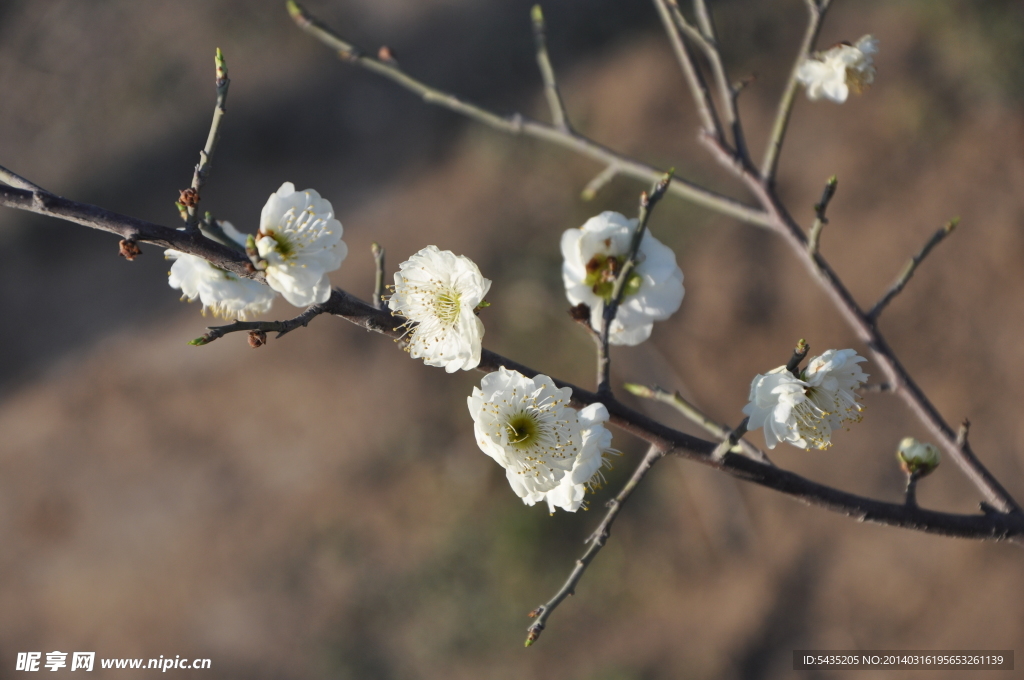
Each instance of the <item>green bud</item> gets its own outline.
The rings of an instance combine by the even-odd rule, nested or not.
[[[929,443],[921,442],[911,437],[906,437],[900,442],[897,454],[902,469],[907,473],[922,477],[928,475],[940,464],[940,454],[938,448]]]

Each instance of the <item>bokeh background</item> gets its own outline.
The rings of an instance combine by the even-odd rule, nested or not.
[[[522,505],[474,442],[465,400],[480,374],[449,375],[410,360],[389,341],[328,317],[254,352],[240,335],[200,348],[186,346],[208,323],[166,285],[167,264],[156,247],[128,264],[110,234],[5,210],[0,220],[0,627],[0,678],[13,677],[17,651],[96,651],[99,657],[209,657],[212,671],[169,671],[227,678],[560,678],[586,680],[839,677],[791,670],[792,649],[1015,649],[1024,654],[1024,553],[1014,546],[953,540],[857,523],[677,459],[661,461],[625,509],[607,546],[535,647],[523,650],[527,612],[552,594],[568,574],[606,499],[639,460],[640,443],[617,431],[622,457],[589,512],[556,515]],[[333,202],[351,252],[332,282],[367,298],[372,288],[371,241],[387,247],[390,268],[428,243],[471,256],[493,282],[486,346],[550,374],[589,386],[593,379],[592,343],[568,318],[559,275],[558,236],[603,209],[633,213],[641,184],[619,178],[589,204],[578,193],[600,167],[563,151],[481,128],[343,63],[292,25],[281,2],[258,0],[5,0],[0,3],[0,163],[57,193],[164,224],[176,224],[176,193],[188,184],[213,111],[213,48],[225,50],[232,79],[226,124],[201,207],[252,232],[266,197],[284,181],[315,188]],[[799,98],[781,168],[782,195],[805,225],[827,176],[841,180],[821,247],[864,306],[872,303],[936,227],[958,214],[962,227],[933,253],[881,322],[892,344],[950,422],[970,417],[975,450],[1011,491],[1024,498],[1024,342],[1024,7],[1018,1],[836,1],[819,45],[874,33],[881,42],[876,86],[842,106]],[[688,288],[682,309],[642,346],[614,351],[614,378],[678,388],[720,421],[738,422],[752,376],[784,362],[800,336],[816,350],[858,345],[828,302],[777,238],[670,198],[654,214],[651,230],[676,251]],[[696,119],[651,3],[622,0],[557,0],[546,5],[550,47],[574,124],[598,141],[744,198],[695,144]],[[532,49],[527,0],[310,0],[309,7],[362,47],[389,45],[407,71],[497,110],[547,117]],[[741,98],[749,139],[760,148],[806,17],[802,0],[714,2],[731,74],[758,76]],[[900,437],[926,433],[891,395],[868,394],[866,418],[825,453],[778,448],[777,463],[844,489],[898,501],[904,483],[892,456]],[[971,513],[980,498],[952,464],[945,464],[918,491],[925,506]],[[671,411],[643,402],[637,407],[691,432]],[[274,319],[296,313],[280,300]],[[860,672],[864,680],[904,674]]]

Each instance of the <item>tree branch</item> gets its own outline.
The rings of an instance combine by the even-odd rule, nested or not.
[[[685,417],[706,431],[720,441],[728,440],[734,432],[730,428],[711,419],[691,403],[684,399],[678,391],[672,393],[656,386],[652,387],[629,383],[624,386],[627,391],[636,396],[662,402],[674,408]],[[768,465],[774,465],[765,453],[745,439],[737,438],[730,450],[734,452],[741,452],[753,459]]]
[[[772,130],[761,167],[760,176],[765,185],[771,188],[774,184],[781,148],[784,140],[798,87],[797,74],[801,64],[812,51],[823,22],[824,16],[832,0],[807,0],[809,20],[805,35],[793,66],[785,88],[780,100]]]
[[[830,297],[846,321],[868,347],[874,360],[883,370],[893,392],[902,399],[940,442],[944,450],[996,508],[1005,513],[1022,514],[1020,506],[976,457],[968,445],[957,447],[956,435],[906,370],[875,325],[861,309],[841,280],[821,254],[809,252],[807,240],[801,228],[789,214],[770,185],[762,183],[761,178],[738,164],[726,148],[718,144],[713,137],[704,136],[701,140],[723,166],[733,171],[755,195],[770,216],[772,228],[780,234]]]
[[[813,255],[817,253],[819,247],[820,235],[823,228],[828,222],[826,215],[827,208],[834,196],[838,184],[837,176],[833,175],[826,183],[820,201],[814,206],[815,214],[815,220],[809,234],[807,249]]]
[[[49,193],[37,185],[5,168],[0,165],[0,180],[13,187],[33,192],[44,193]]]
[[[372,299],[374,307],[379,310],[383,310],[386,306],[383,299],[385,287],[385,249],[377,243],[373,241],[371,248],[375,263],[375,282],[373,295]]]
[[[219,140],[221,124],[225,113],[225,104],[230,81],[222,52],[218,47],[215,54],[215,81],[217,97],[213,116],[205,147],[200,153],[200,162],[196,165],[191,187],[193,199],[187,207],[187,215],[186,226],[189,231],[196,231],[198,222],[198,208],[196,204],[199,200],[201,190],[209,174],[211,166],[213,153]]]
[[[547,50],[544,18],[540,5],[535,5],[531,11],[531,17],[535,41],[537,61],[544,85],[545,94],[551,111],[553,126],[564,132],[571,134],[572,130],[568,118],[564,103],[561,96]]]
[[[931,251],[938,244],[955,229],[959,222],[959,218],[954,218],[941,228],[937,230],[920,251],[910,259],[897,279],[883,296],[865,316],[872,323],[876,323],[878,318],[887,305],[901,292],[915,272],[917,267]]]
[[[796,474],[731,453],[716,461],[710,457],[719,443],[700,439],[666,426],[622,404],[611,395],[599,395],[553,377],[556,386],[572,388],[571,404],[578,409],[597,402],[607,407],[612,424],[664,450],[723,471],[739,479],[770,488],[811,505],[868,521],[942,535],[979,539],[1007,540],[1024,545],[1024,514],[1015,509],[1015,503],[981,465],[974,456],[965,437],[951,439],[954,451],[949,456],[963,466],[1000,512],[989,512],[979,515],[960,515],[923,510],[857,496],[808,480]],[[91,205],[78,203],[49,194],[34,194],[26,190],[0,187],[0,205],[31,211],[200,256],[216,266],[261,281],[262,273],[252,271],[245,256],[206,238],[128,217]],[[403,337],[402,321],[383,310],[378,310],[341,289],[333,288],[330,298],[319,306],[318,312],[339,316],[363,328],[395,338]],[[892,381],[897,392],[916,409],[931,409],[921,416],[927,424],[944,423],[878,335],[879,349],[872,348],[877,361],[888,371],[897,371]],[[491,373],[503,366],[532,378],[539,374],[536,370],[484,349],[478,370]],[[834,296],[850,295],[844,288],[826,288]],[[807,252],[801,240],[798,252]],[[785,213],[773,213],[778,221]],[[849,307],[840,307],[849,315]]]
[[[280,338],[284,335],[300,327],[306,327],[311,320],[325,311],[320,305],[312,305],[299,315],[291,319],[283,321],[264,321],[250,322],[238,321],[224,326],[208,327],[208,332],[202,336],[191,341],[187,344],[195,346],[202,346],[210,343],[230,333],[243,331],[272,332],[277,332],[276,338]]]
[[[608,510],[595,532],[586,540],[590,545],[581,557],[562,588],[546,603],[533,610],[528,616],[537,620],[528,628],[528,634],[524,646],[529,647],[537,640],[544,629],[549,616],[566,597],[574,594],[575,588],[589,565],[603,547],[610,535],[611,527],[623,505],[654,464],[667,454],[656,445],[651,445],[647,453],[629,480],[615,497],[607,503]]]
[[[639,249],[645,233],[650,214],[657,203],[664,195],[672,181],[672,171],[668,172],[654,185],[649,195],[646,191],[641,193],[638,223],[633,234],[629,252],[615,279],[610,299],[604,306],[600,334],[598,365],[598,394],[611,394],[609,341],[610,330],[626,291],[626,284],[633,269],[637,266]]]
[[[708,86],[690,51],[689,47],[683,39],[681,31],[694,30],[685,20],[679,12],[674,0],[654,0],[655,5],[692,94],[699,115],[702,121],[704,133],[716,136],[721,142],[725,143],[723,130]]]
[[[340,58],[386,78],[420,96],[425,102],[444,107],[503,132],[514,135],[525,135],[563,147],[607,165],[616,165],[620,173],[646,182],[655,182],[663,175],[664,171],[622,155],[575,132],[568,132],[517,114],[503,117],[466,102],[455,96],[427,85],[403,72],[397,65],[372,58],[339,37],[293,0],[288,0],[287,7],[293,19],[299,27],[338,53]],[[767,218],[763,210],[751,207],[733,198],[721,195],[677,177],[670,187],[671,192],[696,204],[751,224],[767,226]]]

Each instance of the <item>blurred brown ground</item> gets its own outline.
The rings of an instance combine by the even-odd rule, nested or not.
[[[0,314],[5,318],[0,393],[0,678],[13,677],[17,651],[96,651],[99,657],[211,657],[213,678],[567,678],[583,680],[789,677],[792,649],[1024,649],[1024,553],[1011,546],[952,540],[857,523],[675,459],[660,463],[624,511],[611,541],[535,647],[522,650],[526,612],[557,590],[594,524],[607,490],[577,517],[521,506],[496,466],[476,448],[464,400],[480,374],[449,375],[406,359],[391,342],[329,317],[254,352],[237,336],[198,349],[184,344],[205,328],[197,307],[177,304],[158,248],[128,265],[108,235],[8,211],[0,213]],[[285,180],[316,188],[335,203],[351,252],[333,283],[366,296],[372,283],[371,240],[386,245],[391,267],[429,242],[471,256],[494,283],[485,321],[489,348],[585,386],[593,381],[591,344],[567,317],[559,274],[558,235],[603,209],[632,213],[640,184],[619,179],[589,204],[577,194],[598,168],[569,154],[480,129],[342,64],[292,27],[278,2],[23,1],[0,5],[0,163],[63,195],[170,225],[177,219],[171,202],[188,181],[212,108],[212,52],[224,48],[233,79],[226,128],[202,206],[252,231],[266,196]],[[922,2],[836,2],[819,45],[876,33],[882,45],[875,88],[842,106],[798,100],[780,181],[786,200],[805,225],[826,177],[841,178],[822,248],[863,305],[877,299],[907,258],[950,216],[961,215],[961,228],[935,251],[882,320],[889,339],[949,422],[970,416],[975,449],[1010,490],[1022,499],[1024,371],[1024,208],[1023,9],[1015,2]],[[615,377],[681,389],[720,421],[738,421],[751,376],[782,363],[799,336],[816,350],[858,345],[785,247],[766,233],[670,199],[657,209],[650,228],[677,251],[688,291],[681,310],[640,347],[615,351]],[[694,144],[695,121],[680,75],[647,3],[573,0],[546,7],[552,51],[576,126],[600,141],[726,191],[732,184]],[[525,3],[318,1],[309,5],[366,47],[388,42],[408,71],[495,108],[543,115]],[[892,457],[899,437],[925,434],[894,397],[868,394],[866,418],[825,453],[776,448],[777,463],[844,489],[899,501],[903,482]],[[742,99],[750,139],[759,149],[803,21],[803,2],[721,2],[719,17],[733,75],[759,74]],[[971,513],[980,499],[953,464],[944,464],[918,491],[925,506]],[[622,456],[607,488],[615,489],[637,460],[640,444],[617,432]],[[672,412],[638,405],[686,430]],[[905,674],[861,672],[864,680]],[[279,301],[274,317],[293,313]]]

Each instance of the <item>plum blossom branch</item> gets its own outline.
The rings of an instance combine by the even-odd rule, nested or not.
[[[701,138],[719,161],[738,176],[757,197],[761,207],[753,208],[678,179],[670,185],[672,192],[696,203],[753,224],[768,227],[780,233],[789,244],[796,249],[816,281],[826,290],[848,323],[871,349],[873,357],[882,367],[894,392],[900,396],[941,442],[942,446],[969,478],[1001,512],[1021,512],[1019,505],[977,459],[968,446],[962,450],[956,447],[955,434],[904,368],[875,326],[865,315],[839,278],[819,253],[807,253],[807,239],[781,203],[773,189],[778,160],[798,86],[796,75],[802,62],[812,50],[831,0],[806,0],[810,16],[806,32],[778,108],[760,173],[739,162],[720,136],[706,134]],[[293,1],[288,1],[289,12],[298,25],[338,52],[342,58],[356,63],[422,96],[425,101],[440,105],[511,134],[523,134],[556,144],[609,164],[616,163],[623,174],[650,180],[661,174],[655,169],[616,153],[577,134],[567,134],[552,127],[516,116],[503,118],[415,80],[393,65],[367,57],[333,33]]]
[[[199,200],[201,190],[210,172],[213,154],[220,136],[220,129],[225,111],[225,104],[230,82],[223,54],[218,47],[215,54],[216,93],[217,97],[210,129],[204,149],[200,151],[200,162],[196,165],[190,190],[189,201],[186,205],[187,209],[186,227],[190,231],[197,230],[198,218],[198,208],[196,204]]]
[[[779,233],[809,270],[813,277],[832,299],[846,321],[870,350],[874,360],[883,370],[893,392],[903,400],[941,443],[942,447],[972,482],[998,510],[1005,513],[1022,514],[1020,506],[998,481],[977,458],[969,446],[957,447],[955,433],[909,374],[878,329],[874,321],[868,318],[839,277],[820,253],[810,253],[807,247],[807,238],[800,227],[790,215],[771,186],[763,181],[761,176],[738,163],[728,150],[711,137],[705,136],[700,139],[720,164],[731,171],[746,184],[770,216],[773,229]]]
[[[1005,540],[1024,545],[1024,513],[997,511],[984,504],[988,511],[974,515],[945,513],[857,496],[807,479],[794,473],[729,452],[717,461],[710,456],[719,443],[701,439],[670,428],[626,406],[610,395],[599,395],[553,377],[556,386],[573,389],[571,404],[578,409],[594,403],[602,403],[608,408],[611,423],[661,449],[720,470],[742,480],[772,489],[808,504],[866,521],[941,535],[978,539]],[[37,204],[33,199],[33,193],[22,189],[0,187],[0,205],[42,214],[199,256],[216,266],[261,281],[261,274],[247,269],[248,260],[239,252],[205,238],[45,193]],[[402,321],[335,287],[326,301],[317,306],[319,312],[341,317],[362,328],[396,338],[403,336]],[[529,377],[538,375],[537,371],[485,349],[477,370],[490,373],[503,366]],[[973,458],[966,436],[954,437],[953,444],[963,447],[964,457]],[[997,495],[993,504],[1001,504]]]
[[[881,313],[890,302],[901,292],[915,272],[917,267],[931,251],[938,244],[948,236],[958,226],[959,218],[954,218],[933,234],[920,251],[909,260],[900,274],[890,288],[866,315],[867,319],[873,323],[876,322]]]
[[[574,131],[567,132],[516,113],[509,116],[502,116],[464,101],[458,97],[430,86],[408,75],[395,64],[370,57],[338,36],[296,2],[287,0],[288,11],[298,26],[336,52],[340,58],[377,74],[420,96],[425,102],[446,108],[508,134],[528,136],[563,147],[607,165],[616,165],[620,174],[648,182],[658,181],[664,171],[616,152]],[[697,204],[757,226],[767,226],[767,220],[763,210],[751,207],[733,198],[722,195],[677,177],[670,188],[671,192]]]
[[[586,541],[590,546],[576,562],[575,567],[562,587],[549,601],[530,612],[529,616],[537,620],[527,629],[528,633],[525,643],[526,648],[530,646],[537,640],[544,629],[548,618],[564,599],[574,594],[575,589],[589,565],[604,546],[609,538],[612,526],[624,504],[655,463],[666,455],[667,451],[656,445],[652,444],[630,479],[622,488],[616,496],[607,503],[608,510],[599,525]]]

